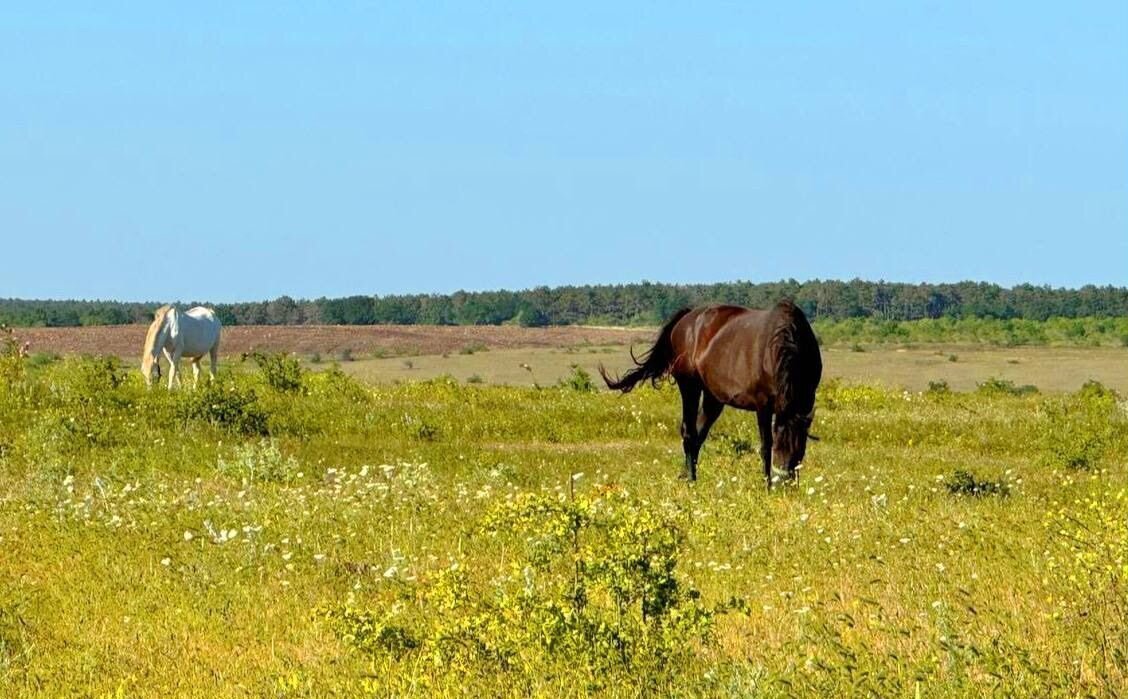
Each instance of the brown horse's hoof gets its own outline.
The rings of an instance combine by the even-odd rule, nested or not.
[[[690,473],[689,471],[683,470],[678,474],[678,479],[692,483],[696,481],[695,474]]]

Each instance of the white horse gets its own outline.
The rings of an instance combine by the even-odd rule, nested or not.
[[[199,361],[207,353],[210,357],[210,377],[215,379],[221,324],[213,310],[197,306],[185,312],[166,304],[158,309],[148,330],[143,352],[141,369],[147,384],[151,386],[153,379],[159,379],[161,374],[158,354],[162,352],[170,364],[168,389],[180,384],[178,363],[182,356],[191,358],[194,377],[194,387],[198,382],[200,371]]]

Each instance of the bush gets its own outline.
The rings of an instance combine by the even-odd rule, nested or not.
[[[265,354],[260,352],[253,352],[243,355],[243,360],[252,359],[258,367],[261,375],[269,387],[282,392],[297,392],[303,389],[302,379],[304,372],[298,359],[282,353]]]
[[[929,381],[926,393],[932,395],[946,395],[951,393],[950,387],[946,380],[941,379],[936,381]]]
[[[954,472],[945,482],[948,492],[954,495],[981,496],[996,496],[1005,497],[1010,494],[1010,486],[1003,480],[994,481],[980,479],[970,472],[962,469]]]
[[[252,388],[242,386],[237,383],[222,384],[218,381],[209,381],[201,390],[179,393],[177,407],[179,417],[185,421],[202,421],[238,433],[248,435],[267,435],[269,431],[267,413],[258,402],[258,396]]]
[[[439,427],[425,420],[409,414],[404,414],[401,419],[401,423],[407,433],[416,440],[429,442],[438,440],[440,432]]]
[[[595,692],[608,687],[636,686],[645,693],[660,691],[674,669],[693,656],[698,646],[711,644],[714,619],[720,614],[743,605],[738,599],[716,606],[703,605],[698,592],[681,581],[676,568],[685,536],[672,517],[620,495],[608,500],[572,499],[525,493],[503,503],[486,515],[480,530],[486,537],[506,539],[518,547],[517,558],[484,586],[476,584],[472,572],[457,564],[410,584],[406,590],[365,610],[346,605],[317,610],[344,641],[387,666],[382,676],[409,686],[425,686],[438,693],[472,678],[493,678],[503,673],[509,686],[528,688],[552,676]]]
[[[1116,393],[1096,382],[1087,382],[1080,390],[1068,397],[1047,402],[1042,407],[1042,413],[1046,424],[1043,430],[1043,459],[1046,465],[1077,470],[1089,470],[1099,467],[1115,443],[1118,436],[1124,433],[1123,417],[1119,412]]]
[[[1018,396],[1029,395],[1038,393],[1037,387],[1029,384],[1020,386],[1016,386],[1012,381],[993,377],[981,383],[977,384],[977,392],[988,395],[1009,395]]]
[[[282,483],[290,483],[301,476],[300,465],[293,456],[282,456],[274,439],[264,439],[256,443],[241,444],[236,446],[231,460],[220,457],[216,469],[222,473],[252,481],[260,481]]]
[[[560,386],[581,392],[594,392],[596,388],[594,381],[589,373],[577,364],[571,364],[572,373],[567,377],[558,382]]]

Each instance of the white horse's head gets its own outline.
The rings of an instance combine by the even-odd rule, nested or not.
[[[161,306],[155,313],[154,318],[148,329],[142,355],[141,370],[147,386],[151,386],[154,379],[160,379],[161,373],[159,355],[164,343],[164,330],[168,314],[173,310],[170,305]]]

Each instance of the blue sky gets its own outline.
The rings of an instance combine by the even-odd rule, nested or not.
[[[5,4],[0,17],[0,297],[242,300],[626,282],[861,278],[903,281],[987,280],[1005,284],[1128,284],[1128,3],[1101,3],[617,3],[76,3]]]

